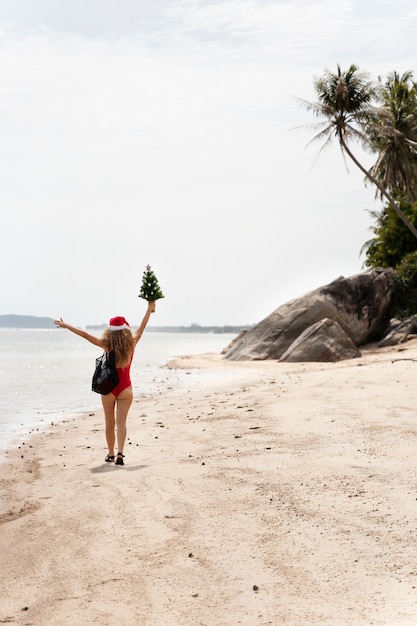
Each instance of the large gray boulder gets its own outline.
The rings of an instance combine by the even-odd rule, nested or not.
[[[360,351],[336,321],[326,318],[309,327],[293,342],[285,353],[280,358],[280,362],[307,362],[311,361],[316,362],[334,362],[342,360],[356,358],[362,356]]]
[[[395,288],[395,271],[388,269],[373,269],[347,278],[341,277],[327,285],[310,292],[279,307],[267,317],[234,341],[224,352],[226,358],[232,360],[251,360],[280,359],[298,337],[307,329],[321,320],[328,319],[336,322],[353,343],[357,347],[380,339],[390,322]]]

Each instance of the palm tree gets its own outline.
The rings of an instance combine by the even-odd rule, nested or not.
[[[355,65],[351,65],[346,72],[342,72],[338,64],[336,73],[325,70],[323,78],[314,78],[314,87],[318,101],[314,103],[303,101],[304,106],[318,117],[325,117],[324,127],[311,141],[326,139],[322,149],[330,142],[334,135],[337,139],[344,156],[346,154],[372,183],[378,188],[381,196],[385,197],[396,213],[417,239],[417,229],[410,222],[390,193],[376,177],[362,165],[349,148],[349,140],[353,139],[358,141],[365,148],[371,151],[376,150],[367,133],[368,125],[376,120],[376,110],[372,103],[378,97],[378,89],[369,78],[368,73],[360,72]]]
[[[370,171],[381,184],[393,194],[405,196],[412,202],[416,201],[417,193],[417,85],[412,79],[412,72],[406,72],[400,77],[397,72],[392,72],[387,78],[385,85],[380,90],[382,105],[378,110],[378,114],[375,120],[369,124],[369,138],[374,145],[378,154],[378,159]]]

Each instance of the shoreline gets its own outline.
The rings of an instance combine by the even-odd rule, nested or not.
[[[6,458],[7,452],[15,449],[24,442],[26,443],[31,437],[49,430],[58,423],[64,423],[86,414],[100,413],[101,409],[101,403],[100,396],[91,392],[89,402],[85,404],[85,408],[78,410],[72,408],[55,410],[51,409],[47,412],[34,411],[30,419],[26,416],[22,418],[15,419],[16,423],[10,431],[0,431],[2,438],[0,442],[0,467]],[[134,390],[134,395],[145,398],[177,388],[185,391],[187,386],[195,386],[202,383],[198,378],[197,369],[184,367],[172,367],[168,365],[171,361],[170,359],[167,363],[156,366],[150,374],[150,368],[145,368],[138,377],[135,371]],[[205,369],[210,379],[210,385],[218,384],[221,369],[214,363],[212,368]],[[147,390],[140,393],[144,376]],[[199,354],[203,359],[217,353]],[[172,357],[173,360],[182,358],[182,356]],[[207,384],[206,378],[203,382]]]
[[[268,624],[351,626],[412,626],[417,614],[417,561],[414,544],[417,474],[417,436],[415,426],[415,385],[417,341],[413,339],[399,347],[364,351],[362,358],[334,363],[229,362],[214,354],[173,358],[166,367],[194,371],[217,367],[226,380],[137,397],[129,415],[125,467],[104,464],[105,448],[103,419],[100,411],[57,423],[45,432],[34,434],[18,448],[9,451],[2,466],[1,550],[8,571],[1,583],[0,623],[38,626],[107,623],[116,620],[122,626],[196,626],[261,626]]]

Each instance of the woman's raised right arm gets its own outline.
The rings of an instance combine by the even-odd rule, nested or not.
[[[91,343],[95,345],[104,349],[105,347],[102,339],[90,334],[83,330],[70,325],[64,322],[62,318],[58,320],[54,320],[54,322],[57,327],[67,329],[73,333],[85,339]]]

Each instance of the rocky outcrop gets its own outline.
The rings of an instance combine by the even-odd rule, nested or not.
[[[341,277],[329,284],[285,304],[238,338],[225,350],[225,358],[232,360],[249,360],[282,359],[285,353],[287,359],[295,360],[296,354],[298,361],[310,360],[313,353],[312,345],[319,334],[322,338],[326,331],[331,331],[333,338],[328,338],[326,347],[316,349],[316,354],[331,354],[333,360],[353,357],[344,355],[343,350],[336,349],[336,327],[328,322],[337,323],[343,333],[343,342],[339,332],[339,341],[346,344],[345,335],[356,348],[367,343],[381,339],[390,322],[395,288],[395,272],[388,269],[373,269],[348,278]],[[308,329],[312,331],[300,338]],[[322,326],[313,327],[322,321]],[[304,343],[305,351],[301,350]],[[298,345],[292,346],[298,340]]]
[[[281,356],[280,361],[295,362],[306,362],[310,361],[317,362],[335,362],[340,360],[356,358],[362,356],[360,351],[336,321],[325,318],[305,330],[291,345],[285,353]]]
[[[378,347],[383,347],[397,345],[405,342],[409,339],[410,335],[417,335],[417,315],[414,315],[402,321],[395,319],[391,321],[386,334],[382,340],[378,343]]]

